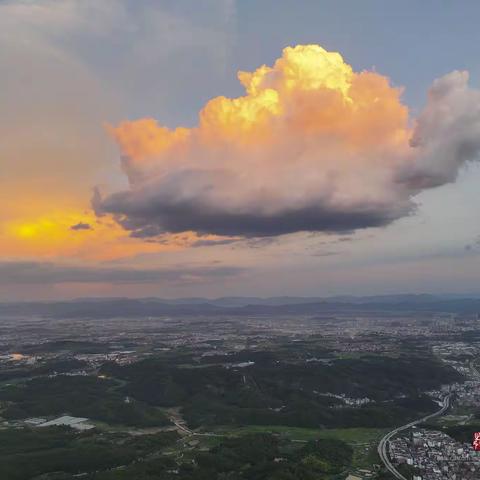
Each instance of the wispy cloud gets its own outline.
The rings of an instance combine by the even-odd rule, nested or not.
[[[80,222],[70,226],[70,230],[76,231],[85,230],[91,230],[94,228],[88,223]]]

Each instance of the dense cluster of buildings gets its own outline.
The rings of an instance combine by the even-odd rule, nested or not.
[[[414,473],[412,477],[416,480],[472,480],[480,478],[480,452],[475,452],[471,444],[461,444],[440,431],[413,428],[407,436],[398,437],[390,442],[390,456],[396,463],[410,465]]]

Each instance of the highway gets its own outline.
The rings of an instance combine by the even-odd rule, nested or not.
[[[396,469],[389,459],[387,449],[390,439],[402,431],[424,422],[430,419],[441,415],[448,409],[450,404],[451,394],[447,394],[443,400],[443,405],[441,409],[434,413],[395,429],[386,434],[379,443],[378,448],[378,453],[387,470],[398,480],[408,480],[399,472]]]

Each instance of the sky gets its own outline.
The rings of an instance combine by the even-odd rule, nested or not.
[[[438,293],[480,294],[480,161],[480,60],[478,56],[480,4],[476,1],[448,2],[425,1],[213,0],[34,0],[0,0],[0,301],[46,300],[104,296],[159,297],[254,295],[327,296],[341,294]]]

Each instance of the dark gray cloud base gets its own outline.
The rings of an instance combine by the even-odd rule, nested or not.
[[[185,200],[170,197],[166,199],[162,194],[162,186],[158,185],[158,196],[153,192],[148,193],[149,202],[148,206],[144,205],[145,189],[139,194],[132,192],[123,192],[115,194],[103,200],[97,208],[97,212],[115,214],[118,222],[135,237],[146,238],[157,236],[167,232],[176,233],[192,230],[201,234],[214,234],[226,236],[265,237],[292,233],[302,231],[319,231],[335,233],[344,233],[363,228],[384,226],[405,215],[413,209],[413,204],[408,203],[396,209],[389,206],[373,204],[358,205],[348,210],[340,210],[321,205],[292,209],[287,209],[271,214],[263,213],[259,210],[250,212],[239,212],[203,203],[201,196],[193,199]],[[207,245],[200,240],[198,245]]]

